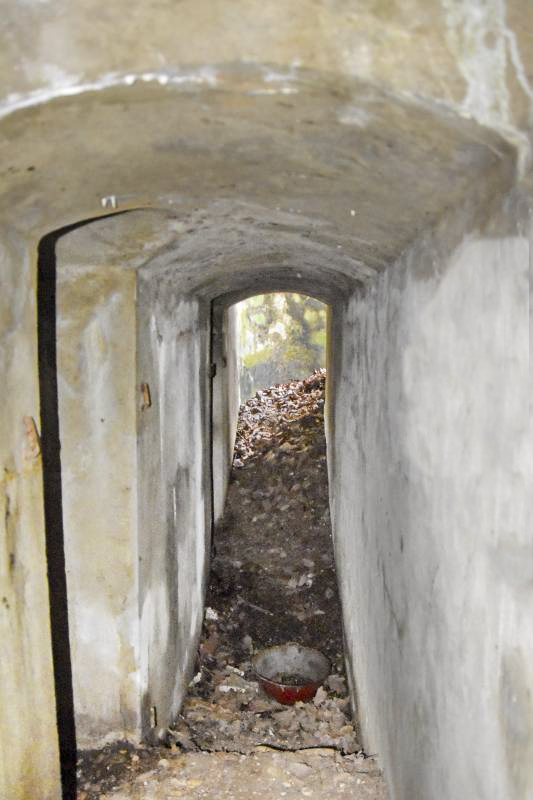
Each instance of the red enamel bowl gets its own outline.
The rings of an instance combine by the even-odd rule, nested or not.
[[[253,669],[264,690],[279,702],[287,705],[291,705],[299,701],[305,702],[311,700],[320,686],[329,674],[330,668],[330,661],[319,651],[291,642],[284,645],[268,648],[257,653],[252,662]],[[283,683],[284,676],[297,676],[297,683]]]

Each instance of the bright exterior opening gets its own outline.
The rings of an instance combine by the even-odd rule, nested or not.
[[[260,389],[307,376],[316,369],[326,367],[327,305],[314,298],[297,293],[270,293],[254,296],[237,304],[238,333],[239,337],[241,402],[245,402]]]

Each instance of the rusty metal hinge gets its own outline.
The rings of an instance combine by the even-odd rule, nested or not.
[[[148,383],[142,383],[141,388],[142,398],[141,411],[144,411],[151,407],[152,403],[150,387]]]

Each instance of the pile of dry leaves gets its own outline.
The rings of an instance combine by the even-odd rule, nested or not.
[[[235,448],[234,466],[239,469],[248,459],[257,457],[268,451],[272,454],[275,447],[284,447],[292,432],[285,424],[305,417],[323,427],[323,414],[326,374],[326,369],[318,369],[306,379],[277,385],[260,391],[240,409]]]

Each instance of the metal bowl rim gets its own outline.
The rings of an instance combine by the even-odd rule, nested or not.
[[[331,667],[331,663],[327,657],[320,651],[316,649],[301,645],[297,642],[290,641],[282,645],[276,645],[260,650],[252,659],[252,668],[256,676],[263,682],[268,683],[281,689],[286,689],[303,690],[315,686],[318,688],[324,681]],[[281,650],[292,645],[298,647],[299,650],[311,652],[319,655],[324,661],[325,673],[324,677],[319,680],[310,680],[306,683],[302,685],[287,684],[272,680],[259,671],[256,666],[257,659],[264,654],[270,651]]]

